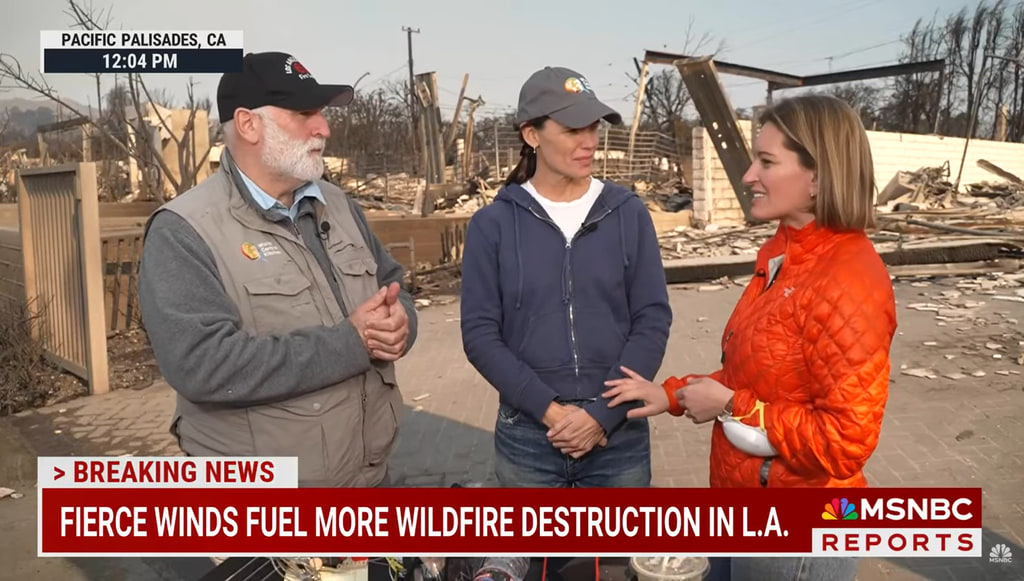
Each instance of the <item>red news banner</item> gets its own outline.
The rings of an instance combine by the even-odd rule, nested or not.
[[[39,556],[135,555],[237,555],[270,554],[302,556],[341,554],[390,555],[580,554],[609,556],[782,554],[828,556],[981,556],[981,488],[883,489],[487,489],[298,489],[295,458],[191,458],[40,458]]]

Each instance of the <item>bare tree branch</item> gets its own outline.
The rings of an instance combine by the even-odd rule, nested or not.
[[[675,122],[685,118],[686,112],[692,101],[691,97],[677,69],[673,67],[661,69],[647,78],[642,123],[647,126],[662,132],[672,133]],[[683,36],[682,46],[678,50],[683,54],[715,57],[725,49],[725,42],[720,40],[714,47],[714,38],[708,31],[698,35],[696,28],[696,20],[692,15]],[[635,85],[639,86],[640,63],[635,61],[636,75],[626,75]]]
[[[0,112],[0,145],[4,144],[4,139],[7,132],[10,126],[11,122],[11,117],[9,108],[4,108],[2,112]]]
[[[6,83],[11,86],[29,90],[50,100],[75,115],[84,118],[121,152],[138,161],[145,177],[147,188],[160,202],[166,198],[163,190],[151,178],[149,169],[154,169],[179,193],[194,185],[200,169],[208,158],[209,149],[197,160],[194,137],[197,105],[191,79],[188,90],[189,119],[180,136],[175,132],[161,111],[154,106],[152,115],[146,115],[144,101],[155,105],[159,102],[153,95],[140,75],[129,72],[127,79],[127,103],[117,100],[112,100],[111,107],[122,106],[108,121],[103,115],[100,75],[94,75],[97,84],[98,114],[93,118],[72,105],[43,79],[24,71],[17,59],[11,55],[0,53],[0,88]],[[68,0],[65,12],[73,22],[72,27],[85,30],[104,30],[109,28],[112,20],[109,7],[105,12],[94,8],[91,3],[84,4],[78,0]],[[151,128],[147,126],[146,120],[154,116],[179,149],[178,178],[163,158],[162,143],[154,142]],[[114,134],[107,122],[129,123],[124,106],[129,105],[134,111],[139,127],[134,141]],[[171,108],[170,97],[164,92],[161,102]],[[118,85],[115,77],[115,93]]]
[[[0,53],[0,84],[7,82],[14,82],[14,87],[28,90],[46,98],[78,117],[91,119],[58,94],[46,81],[24,72],[20,64],[16,58],[6,53]],[[98,129],[127,155],[134,156],[130,148],[114,136],[104,127],[96,125],[94,121],[89,122]]]
[[[183,129],[182,139],[178,141],[179,165],[182,169],[181,182],[184,187],[191,187],[195,185],[199,170],[204,164],[212,148],[209,142],[206,150],[199,160],[194,159],[196,155],[195,130],[196,132],[195,121],[199,105],[196,101],[194,92],[195,84],[194,80],[190,78],[187,87],[187,105],[189,109],[189,116]],[[186,142],[186,147],[181,147],[182,142]],[[185,173],[186,167],[189,171],[186,177]]]
[[[154,140],[153,133],[145,120],[150,116],[144,112],[138,89],[139,85],[146,92],[146,88],[139,74],[128,74],[129,92],[140,128],[144,129],[143,133],[146,150],[150,152],[151,159],[155,161],[165,179],[169,180],[176,192],[181,193],[179,181],[175,179],[171,170],[161,154],[162,150],[162,144]],[[156,195],[162,202],[165,198],[164,193],[158,184],[151,183],[147,174],[147,183],[150,187],[150,192]],[[171,136],[173,137],[173,132],[167,124],[165,118],[154,105],[153,113]],[[153,103],[148,98],[147,92],[147,103]]]
[[[107,10],[105,15],[102,11],[98,12],[93,8],[90,1],[85,9],[75,2],[71,1],[68,8],[64,10],[64,14],[68,15],[73,21],[72,27],[87,30],[103,30],[109,27],[112,21],[110,14],[110,6]],[[89,75],[94,78],[96,82],[97,110],[97,117],[102,117],[103,112],[102,107],[102,73]],[[97,14],[98,19],[92,15]]]
[[[73,0],[69,0],[68,7],[64,10],[64,14],[68,15],[73,21],[72,27],[87,30],[106,30],[112,24],[112,18],[110,13],[111,7],[108,7],[106,14],[94,8],[91,1],[86,3],[84,6]]]

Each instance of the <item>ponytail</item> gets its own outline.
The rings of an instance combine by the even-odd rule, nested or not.
[[[521,149],[519,162],[512,170],[506,180],[505,185],[518,184],[522,184],[529,180],[535,174],[537,162],[536,150],[524,142]]]
[[[537,156],[535,148],[526,143],[520,130],[518,135],[522,145],[520,153],[520,160],[510,173],[506,179],[505,185],[522,184],[532,178],[536,171],[537,165]],[[530,121],[524,124],[539,129],[542,127],[547,118],[542,117]]]

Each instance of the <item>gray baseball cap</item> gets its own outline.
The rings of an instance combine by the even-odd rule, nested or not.
[[[517,126],[537,118],[546,116],[569,128],[578,129],[586,127],[601,119],[615,125],[623,123],[621,115],[598,99],[586,78],[579,73],[568,68],[548,66],[532,74],[522,87],[520,93],[517,113],[515,119]]]

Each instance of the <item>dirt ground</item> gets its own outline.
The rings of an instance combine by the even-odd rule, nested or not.
[[[976,279],[905,280],[896,282],[899,326],[893,347],[890,395],[879,446],[865,470],[872,486],[977,486],[983,489],[984,554],[999,542],[1009,546],[1016,560],[1009,564],[991,564],[986,557],[963,559],[867,559],[860,564],[859,581],[940,579],[1003,580],[1024,579],[1024,533],[1024,397],[1024,335],[1019,324],[1024,315],[1020,281],[994,274]],[[15,489],[24,497],[0,499],[0,542],[5,558],[0,579],[159,579],[195,581],[210,564],[201,560],[147,559],[35,559],[36,519],[35,456],[180,454],[167,431],[175,392],[160,379],[145,387],[150,373],[138,342],[125,339],[124,362],[137,376],[122,381],[136,386],[100,396],[83,397],[0,419],[0,485]],[[459,338],[458,301],[452,296],[435,298],[420,310],[420,336],[413,351],[397,366],[407,408],[398,447],[391,460],[396,486],[445,486],[456,482],[492,485],[495,394],[466,361]],[[670,375],[709,371],[717,364],[720,333],[742,288],[735,285],[708,290],[708,284],[669,290],[675,319],[660,380]],[[708,432],[670,417],[659,417],[651,424],[655,486],[707,487]]]
[[[153,353],[143,329],[136,328],[109,336],[107,342],[109,359],[110,385],[111,390],[138,389],[149,387],[160,375]],[[38,382],[47,386],[43,407],[65,403],[88,395],[88,388],[83,380],[49,363],[44,363],[43,369]]]

